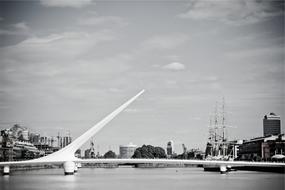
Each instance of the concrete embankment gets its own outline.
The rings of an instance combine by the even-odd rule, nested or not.
[[[96,163],[85,163],[87,164],[82,164],[82,167],[89,168],[117,168],[120,166],[117,164],[110,164]]]
[[[257,171],[268,172],[281,173],[285,173],[285,167],[262,167],[258,166],[260,167],[247,166],[244,166],[240,167],[232,167],[232,168],[237,170],[252,171]]]
[[[156,163],[138,164],[111,164],[93,163],[89,163],[87,164],[82,164],[82,167],[95,168],[111,168],[124,167],[129,166],[127,167],[144,168],[176,168],[193,167],[200,167],[196,165],[182,164],[166,164]]]
[[[51,165],[38,165],[36,166],[13,166],[9,169],[12,171],[20,171],[31,170],[44,169],[48,169],[59,168],[59,166]]]

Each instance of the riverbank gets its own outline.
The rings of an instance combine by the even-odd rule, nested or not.
[[[10,167],[10,171],[25,171],[32,170],[45,169],[49,169],[60,168],[60,166],[52,165],[37,165],[35,166],[12,166]]]
[[[244,166],[242,167],[232,167],[232,169],[244,171],[255,171],[266,172],[281,173],[285,173],[285,167],[258,167],[248,166]]]

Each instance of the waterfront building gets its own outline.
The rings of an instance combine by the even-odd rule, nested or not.
[[[81,149],[77,149],[75,153],[75,157],[81,158]]]
[[[43,145],[47,145],[47,143],[48,139],[47,141],[48,137],[46,136],[41,136],[40,139],[40,144]]]
[[[40,134],[36,133],[29,133],[29,140],[32,144],[37,145],[40,143]]]
[[[205,158],[205,152],[201,151],[198,147],[197,149],[191,149],[191,150],[186,152],[187,156],[186,159],[199,159],[201,160]]]
[[[167,145],[166,152],[168,157],[171,157],[173,155],[174,151],[174,143],[172,140],[168,142]]]
[[[59,146],[58,148],[57,137],[46,136],[34,135],[33,137],[34,139],[32,141],[35,146],[46,155],[47,155],[59,150],[60,148]],[[36,143],[38,140],[39,138],[39,142],[37,143]]]
[[[93,150],[90,148],[91,149],[86,149],[84,153],[84,157],[87,158],[95,158],[95,150]]]
[[[85,158],[95,158],[95,150],[93,141],[91,141],[90,144],[90,148],[85,150],[84,155]]]
[[[13,160],[18,160],[31,159],[36,158],[40,156],[40,151],[31,143],[27,141],[16,141],[13,147]]]
[[[270,113],[270,114],[264,116],[263,121],[263,130],[264,136],[275,135],[277,135],[281,133],[281,123],[280,116],[278,116],[274,113]]]
[[[29,140],[29,131],[27,129],[23,129],[21,133],[22,140],[27,141]]]
[[[120,145],[119,150],[120,154],[120,158],[131,158],[134,154],[135,151],[137,147],[138,146],[131,143],[127,144],[129,145]]]
[[[50,154],[66,146],[71,143],[72,139],[70,135],[62,137],[60,136],[55,137],[47,136],[40,136],[40,134],[31,132],[25,127],[15,124],[14,126],[8,129],[1,130],[0,141],[1,139],[0,146],[0,161],[4,161],[19,160],[32,158]]]
[[[239,160],[256,161],[260,161],[262,160],[266,161],[270,161],[274,155],[285,155],[285,138],[284,134],[279,134],[281,135],[270,135],[272,136],[254,138],[250,140],[245,142],[239,146],[238,159]]]
[[[58,138],[56,137],[51,137],[51,147],[55,148],[59,148],[58,143]]]
[[[72,142],[72,138],[69,136],[65,136],[61,138],[61,148],[65,147],[66,146]]]
[[[54,137],[53,142],[54,145],[56,141],[59,148],[63,148],[72,142],[72,137],[70,136],[57,136],[57,141]]]
[[[243,140],[232,140],[234,141],[229,141],[228,144],[228,152],[227,154],[234,159],[237,159],[239,154],[239,146],[243,144]]]

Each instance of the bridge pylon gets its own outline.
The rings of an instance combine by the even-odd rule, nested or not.
[[[9,175],[10,173],[10,166],[6,165],[5,167],[4,165],[3,171],[3,175]]]
[[[226,165],[220,165],[220,173],[222,174],[226,174],[227,170],[227,169]]]
[[[73,175],[75,171],[75,162],[71,161],[68,161],[64,162],[63,166],[64,170],[64,174],[67,175]]]

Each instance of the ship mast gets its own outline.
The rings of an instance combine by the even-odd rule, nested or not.
[[[226,150],[226,143],[227,139],[226,134],[226,126],[225,122],[226,124],[225,120],[226,122],[225,115],[225,99],[223,96],[222,103],[222,140],[223,156],[227,155],[225,154]]]
[[[219,144],[220,138],[218,134],[219,129],[218,122],[218,102],[216,102],[215,109],[215,119],[214,117],[215,121],[214,120],[215,124],[214,122],[215,134],[215,156],[218,156],[219,154]]]
[[[223,96],[222,103],[222,127],[223,131],[221,132],[223,132],[222,139],[223,137],[223,142],[227,141],[226,140],[225,135],[225,127],[226,129],[225,122],[225,100]]]
[[[214,146],[213,148],[214,142],[214,136],[215,138],[214,132],[212,120],[212,115],[210,115],[209,126],[209,140],[210,148],[209,146],[210,150],[209,154],[212,156],[213,156],[213,150]]]
[[[209,136],[209,140],[207,145],[209,153],[209,155],[214,156],[214,157],[221,156],[224,158],[227,154],[228,145],[227,142],[227,133],[226,120],[225,103],[225,99],[223,96],[222,101],[222,103],[220,103],[216,102],[214,110],[214,114],[210,116]]]

